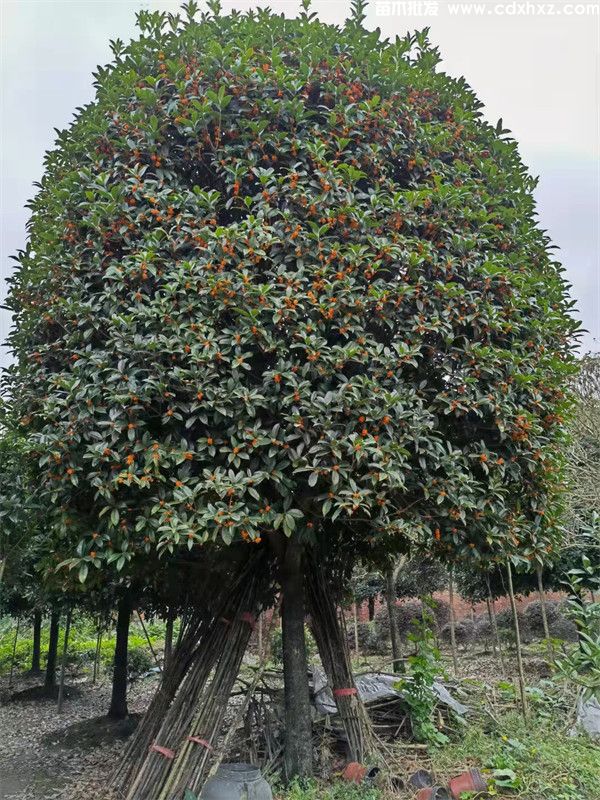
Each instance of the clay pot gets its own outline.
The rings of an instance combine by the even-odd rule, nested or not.
[[[476,769],[472,769],[464,772],[450,781],[449,786],[452,795],[455,800],[459,800],[462,793],[467,792],[483,792],[487,790],[487,783],[480,771]]]
[[[347,781],[359,784],[363,781],[367,772],[367,768],[358,762],[349,762],[342,773],[342,778]]]
[[[446,788],[439,786],[428,786],[420,789],[416,796],[416,800],[452,800],[452,797]]]
[[[199,796],[199,800],[274,800],[270,786],[262,776],[259,769],[253,765],[240,763],[222,764],[218,769],[215,775],[206,782]]]
[[[409,781],[410,785],[417,789],[432,787],[434,783],[433,777],[431,773],[424,769],[419,769],[410,777]]]

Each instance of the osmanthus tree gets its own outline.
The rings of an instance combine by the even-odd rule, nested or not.
[[[438,71],[439,55],[422,33],[389,42],[363,28],[364,2],[356,0],[350,19],[342,26],[323,25],[310,13],[307,0],[297,20],[259,11],[220,17],[216,1],[197,19],[193,1],[178,15],[140,12],[138,41],[113,43],[114,61],[95,74],[97,93],[50,150],[8,302],[16,322],[9,339],[17,360],[6,378],[10,401],[40,467],[40,484],[55,518],[55,537],[73,549],[73,565],[81,570],[126,562],[146,552],[192,548],[210,540],[272,544],[282,563],[284,641],[295,656],[287,665],[291,729],[300,749],[291,759],[293,771],[308,772],[310,757],[303,647],[301,562],[303,551],[327,529],[342,529],[345,548],[360,555],[379,549],[403,550],[409,538],[438,557],[486,559],[511,548],[525,558],[552,547],[561,463],[557,448],[567,402],[561,385],[572,369],[571,340],[576,330],[561,271],[535,218],[534,183],[502,126],[488,125],[467,83]]]

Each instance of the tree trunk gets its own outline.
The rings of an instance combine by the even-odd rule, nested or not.
[[[66,618],[61,668],[59,687],[57,706],[58,713],[61,713],[63,704],[64,694],[64,689],[69,636],[71,623],[72,609],[69,607]]]
[[[360,653],[359,640],[358,615],[359,609],[359,603],[355,602],[353,605],[353,615],[354,637],[354,642],[355,656],[359,657]]]
[[[392,566],[386,572],[386,602],[389,621],[392,650],[392,667],[394,672],[398,672],[401,670],[402,652],[396,617],[396,597],[394,575],[394,570]]]
[[[41,675],[41,639],[42,617],[41,611],[36,609],[34,612],[33,623],[33,643],[32,650],[31,675]]]
[[[107,716],[111,719],[116,720],[124,719],[128,716],[127,695],[128,642],[129,628],[132,606],[130,596],[126,593],[121,597],[118,607],[115,653],[114,658],[111,701]]]
[[[305,609],[303,563],[303,553],[301,545],[292,538],[287,544],[281,571],[281,583],[283,600],[282,609],[282,633],[285,698],[285,741],[284,764],[287,778],[311,776],[313,771],[312,755],[312,724],[308,677],[308,666],[304,627]]]
[[[163,660],[163,670],[167,671],[173,650],[173,638],[174,618],[171,609],[169,609],[166,622],[165,633],[164,653]]]
[[[540,601],[540,605],[545,639],[549,642],[550,636],[547,613],[546,602],[546,597],[543,582],[542,566],[538,564],[536,570],[537,575],[538,591]]]
[[[528,707],[526,693],[522,654],[519,622],[513,585],[511,563],[507,560],[507,569],[509,594],[513,617],[514,627],[516,642],[516,647],[519,687],[521,696],[523,717],[527,718],[528,714]]]
[[[448,582],[449,596],[450,624],[451,650],[452,652],[453,668],[455,676],[458,675],[458,656],[456,640],[456,618],[454,600],[454,583],[452,571],[450,569]]]
[[[52,693],[56,686],[56,665],[58,649],[59,630],[60,614],[60,610],[52,610],[50,620],[49,640],[46,666],[45,681],[44,685],[47,692]]]
[[[375,599],[373,595],[368,598],[368,619],[370,622],[374,620],[375,614]]]

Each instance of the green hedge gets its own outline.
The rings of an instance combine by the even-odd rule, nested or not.
[[[69,645],[68,670],[77,672],[86,671],[91,673],[96,649],[96,635],[94,625],[87,620],[79,619],[72,625]],[[155,666],[155,662],[141,627],[132,622],[129,639],[129,677],[136,677]],[[10,673],[14,646],[15,622],[5,619],[0,622],[0,677]],[[31,626],[22,624],[15,653],[15,674],[30,670],[33,646],[33,638]],[[100,657],[101,673],[110,674],[114,656],[115,640],[112,630],[102,638]],[[160,655],[163,649],[164,631],[164,623],[155,623],[146,626],[155,652]],[[42,629],[42,669],[45,665],[49,632],[47,622]],[[64,628],[60,628],[59,655],[62,651]]]

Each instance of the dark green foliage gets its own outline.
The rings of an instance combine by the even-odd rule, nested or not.
[[[447,587],[448,577],[446,568],[441,562],[431,559],[420,557],[413,557],[404,563],[397,572],[395,587],[397,597],[420,597],[424,595],[431,595],[435,592],[442,591]]]
[[[30,237],[11,282],[9,302],[16,324],[9,341],[17,358],[6,379],[10,402],[40,470],[38,485],[53,513],[54,550],[71,555],[83,581],[90,567],[113,562],[120,569],[135,555],[207,542],[259,541],[266,530],[310,538],[340,521],[356,555],[406,550],[411,540],[443,558],[503,559],[506,551],[528,557],[552,547],[561,506],[559,442],[566,403],[561,384],[570,371],[573,321],[560,269],[535,218],[533,187],[513,140],[481,119],[480,104],[465,83],[435,70],[439,55],[422,33],[389,43],[359,27],[364,5],[357,1],[352,19],[343,29],[320,24],[306,13],[295,21],[260,11],[184,23],[160,13],[140,12],[141,39],[113,45],[115,60],[96,74],[97,97],[58,138],[31,209]]]

